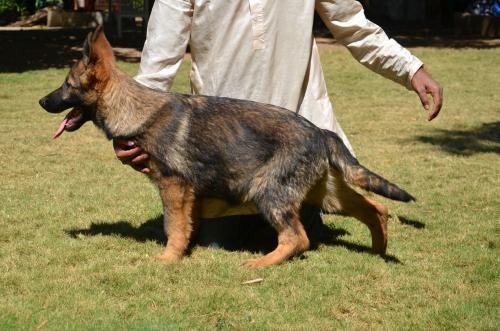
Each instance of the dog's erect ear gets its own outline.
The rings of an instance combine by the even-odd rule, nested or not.
[[[90,49],[90,42],[92,34],[92,32],[90,32],[87,36],[84,42],[83,49],[83,59],[86,65],[87,64],[89,63],[91,50]]]
[[[94,32],[89,33],[84,43],[83,48],[83,58],[86,63],[91,63],[95,64],[99,63],[108,64],[114,64],[115,60],[111,46],[105,36],[102,25],[98,25]]]

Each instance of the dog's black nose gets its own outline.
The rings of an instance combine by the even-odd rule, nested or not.
[[[40,99],[39,102],[40,106],[45,109],[45,108],[47,97],[44,97]]]

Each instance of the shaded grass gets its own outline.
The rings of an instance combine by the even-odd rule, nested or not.
[[[362,68],[343,50],[326,48],[321,52],[326,79],[337,114],[362,163],[404,187],[418,198],[418,203],[404,205],[385,200],[391,211],[389,253],[402,263],[391,263],[367,253],[370,241],[367,229],[353,220],[334,216],[326,218],[330,239],[304,257],[273,268],[250,270],[239,267],[239,263],[253,256],[251,252],[231,252],[208,248],[195,247],[190,257],[177,264],[166,265],[153,261],[151,257],[161,252],[163,240],[158,220],[161,208],[157,193],[144,177],[123,166],[115,160],[111,146],[93,126],[87,124],[75,134],[67,133],[54,142],[50,138],[62,116],[48,115],[38,107],[37,100],[62,82],[66,69],[56,69],[0,74],[0,167],[2,171],[0,197],[0,329],[136,329],[330,329],[334,328],[415,329],[498,329],[498,260],[500,203],[498,119],[500,96],[494,89],[499,79],[494,65],[500,54],[498,49],[483,50],[415,49],[433,74],[445,87],[446,105],[441,116],[429,124],[416,96]],[[177,91],[188,92],[188,67],[184,66],[174,86]],[[260,277],[265,279],[259,285],[245,286],[241,282]],[[137,64],[120,63],[130,75],[136,72]]]

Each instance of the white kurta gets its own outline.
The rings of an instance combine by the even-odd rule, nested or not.
[[[319,127],[337,132],[352,152],[352,147],[335,117],[328,95],[317,47],[312,34],[314,11],[317,11],[338,42],[345,45],[358,61],[372,70],[411,89],[411,79],[417,70],[422,66],[422,62],[395,41],[388,38],[381,28],[366,19],[361,4],[353,0],[286,0],[156,0],[149,20],[146,41],[143,49],[139,73],[135,78],[139,82],[152,88],[168,91],[183,60],[187,45],[190,45],[192,61],[191,76],[192,93],[251,100],[280,106],[299,113]],[[253,208],[232,208],[220,201],[205,201],[202,208],[202,216],[208,218],[251,212]]]

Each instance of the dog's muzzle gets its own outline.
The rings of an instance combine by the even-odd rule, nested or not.
[[[75,102],[72,102],[72,100],[65,100],[62,95],[62,90],[59,88],[39,100],[40,106],[48,112],[53,113],[59,113],[72,107],[73,107]]]

